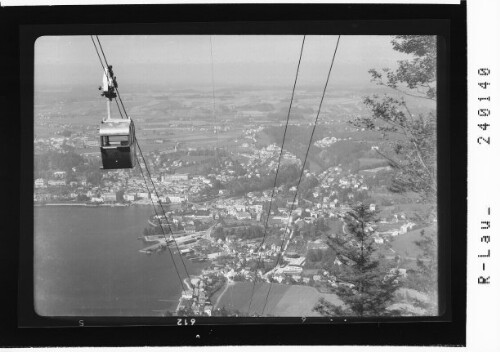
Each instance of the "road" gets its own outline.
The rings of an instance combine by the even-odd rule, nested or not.
[[[233,281],[228,279],[228,281],[225,285],[225,287],[221,294],[219,295],[217,300],[213,305],[214,309],[216,308],[220,301],[222,297],[226,292],[229,288],[229,287],[234,285],[236,283]]]

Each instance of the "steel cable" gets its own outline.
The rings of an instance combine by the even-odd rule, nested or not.
[[[290,212],[285,230],[278,255],[276,261],[277,266],[282,254],[283,248],[287,235],[288,229],[294,208],[294,205],[298,194],[300,183],[302,179],[307,159],[310,149],[317,124],[321,110],[322,105],[326,92],[337,51],[340,39],[340,35],[339,34],[336,44],[329,69],[326,81],[318,109],[313,128],[304,160],[301,170],[300,176],[296,187],[296,191],[290,208]],[[268,302],[268,300],[272,286],[270,285],[265,299],[265,303],[262,310],[262,315],[263,315]]]
[[[288,111],[281,147],[280,152],[278,159],[278,163],[273,185],[273,187],[267,215],[264,230],[264,236],[261,242],[258,247],[258,251],[262,247],[265,241],[267,235],[267,231],[268,223],[272,206],[272,201],[274,197],[277,181],[285,140],[290,117],[291,110],[295,93],[296,86],[298,78],[299,72],[304,46],[306,36],[304,35],[301,45],[300,54],[296,71],[294,83]],[[256,281],[257,277],[257,270],[261,263],[261,254],[259,254],[259,259],[254,272],[254,278],[251,295],[247,311],[248,314],[250,314],[250,308],[252,303],[255,290]]]

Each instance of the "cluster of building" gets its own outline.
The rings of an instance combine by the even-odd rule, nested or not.
[[[339,141],[345,141],[353,139],[351,137],[345,138],[337,138],[333,136],[331,137],[326,137],[322,139],[315,142],[314,145],[317,147],[321,148],[325,148],[330,146]]]
[[[194,315],[198,316],[203,315],[208,316],[212,316],[213,306],[211,303],[206,290],[205,291],[206,285],[210,285],[213,280],[212,278],[208,277],[201,276],[201,277],[192,278],[191,281],[190,289],[184,290],[182,294],[176,311],[177,313],[182,310],[188,309],[193,312]]]
[[[97,147],[99,146],[99,142],[95,135],[95,130],[87,127],[78,132],[71,132],[71,137],[61,135],[52,137],[42,138],[39,137],[34,139],[34,152],[39,153],[49,151],[63,151],[65,146],[82,149],[90,149],[94,152],[97,152]],[[57,125],[58,130],[64,129],[63,130],[72,128],[67,124]],[[51,124],[46,127],[53,127]],[[43,121],[39,124],[43,125]]]
[[[256,170],[260,170],[260,172],[265,173],[276,170],[278,160],[281,150],[279,146],[274,143],[264,148],[258,149],[254,148],[249,152],[239,153],[240,156],[245,158],[248,160],[245,164],[245,168],[247,169],[247,177],[251,177],[254,173],[258,178],[259,174]],[[301,161],[294,154],[284,150],[281,159],[282,165],[291,164],[301,165]]]
[[[204,189],[212,187],[212,181],[204,176],[198,176],[192,177],[188,174],[163,174],[155,181],[155,186],[160,196],[156,196],[154,192],[150,194],[144,186],[144,178],[133,175],[129,170],[110,170],[102,174],[102,180],[98,186],[91,184],[85,176],[76,176],[69,181],[67,171],[53,171],[51,178],[39,178],[34,181],[35,192],[34,197],[35,201],[89,201],[93,203],[121,202],[134,203],[147,203],[151,201],[166,203],[180,204],[199,194]]]

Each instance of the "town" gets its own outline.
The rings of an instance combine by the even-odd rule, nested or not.
[[[350,283],[338,280],[332,268],[350,264],[332,252],[327,243],[330,236],[342,236],[345,232],[343,219],[351,204],[358,202],[366,203],[380,218],[374,237],[378,255],[394,263],[393,269],[404,275],[407,269],[415,265],[417,254],[408,252],[408,247],[397,242],[409,242],[422,228],[435,232],[436,220],[429,204],[420,203],[415,196],[391,194],[387,189],[393,171],[391,166],[377,154],[379,143],[370,133],[347,124],[346,120],[361,107],[347,103],[350,92],[340,94],[344,104],[327,106],[324,115],[336,117],[325,121],[315,136],[314,152],[305,165],[304,176],[298,188],[297,183],[303,163],[303,155],[312,123],[307,113],[295,117],[288,133],[291,142],[285,143],[281,154],[280,139],[283,133],[284,123],[275,117],[283,114],[278,99],[265,92],[246,101],[231,99],[231,104],[218,106],[221,113],[216,126],[207,121],[206,96],[189,92],[189,106],[180,102],[186,101],[186,92],[169,98],[179,101],[162,122],[155,116],[162,103],[161,98],[148,114],[152,119],[137,118],[138,138],[146,142],[146,161],[151,170],[156,192],[151,192],[137,168],[130,170],[101,170],[95,127],[78,122],[73,125],[59,113],[39,112],[36,129],[57,129],[57,137],[41,134],[34,140],[35,154],[34,205],[125,206],[154,206],[161,210],[145,220],[144,232],[138,235],[146,246],[141,252],[149,255],[171,249],[180,253],[185,259],[206,264],[201,274],[187,282],[175,313],[179,315],[220,315],[224,308],[220,304],[224,289],[237,282],[260,282],[313,287],[324,294],[335,293],[338,287]],[[306,111],[314,105],[308,94],[303,92],[299,111]],[[187,111],[191,107],[188,124],[178,115]],[[143,114],[145,108],[136,103],[132,111]],[[244,110],[253,103],[253,110]],[[238,123],[243,116],[246,124]],[[279,159],[281,168],[276,176]]]

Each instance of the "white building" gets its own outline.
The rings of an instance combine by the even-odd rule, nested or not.
[[[64,180],[48,180],[48,185],[51,186],[62,186],[66,185],[66,181]]]
[[[35,188],[44,188],[46,187],[45,182],[46,181],[42,178],[40,178],[35,180]]]
[[[57,178],[61,179],[66,177],[66,171],[55,171],[53,174],[55,178]]]
[[[135,199],[135,195],[131,194],[124,194],[123,197],[125,201],[134,201]]]
[[[189,291],[183,291],[182,296],[185,299],[192,299],[193,297],[193,291],[191,290],[187,290]]]
[[[296,266],[287,265],[287,266],[282,269],[282,272],[285,274],[298,274],[302,273],[303,269],[302,267]]]
[[[273,278],[279,283],[280,283],[284,280],[284,276],[282,275],[275,275]]]
[[[293,258],[288,258],[288,257],[284,259],[288,262],[289,265],[294,266],[302,266],[304,263],[306,259],[305,257]]]
[[[239,212],[244,212],[246,210],[246,206],[243,204],[234,204],[234,208]]]
[[[235,215],[235,217],[239,220],[251,219],[251,215],[247,212],[237,212]]]
[[[264,207],[260,204],[256,204],[249,207],[251,208],[251,209],[258,213],[258,212],[262,212],[263,208]]]
[[[183,174],[165,174],[161,176],[161,182],[172,182],[189,180],[189,174],[187,173]]]
[[[414,223],[410,222],[408,223],[407,223],[401,226],[400,231],[400,233],[407,233],[407,231],[412,229],[415,225]]]
[[[407,270],[402,268],[393,268],[388,272],[392,275],[399,275],[403,278],[406,278],[407,276]]]
[[[163,196],[158,197],[158,196],[155,195],[157,194],[151,194],[151,200],[154,202],[159,202],[166,203],[167,201],[167,197]]]
[[[102,196],[103,201],[110,202],[116,202],[117,198],[116,197],[116,193],[103,193]]]
[[[205,309],[203,310],[205,314],[208,314],[206,315],[211,316],[213,306],[212,308],[212,305],[207,305],[203,308]]]
[[[186,200],[186,198],[182,196],[178,195],[169,195],[166,197],[168,197],[171,203],[175,204],[179,204]]]

